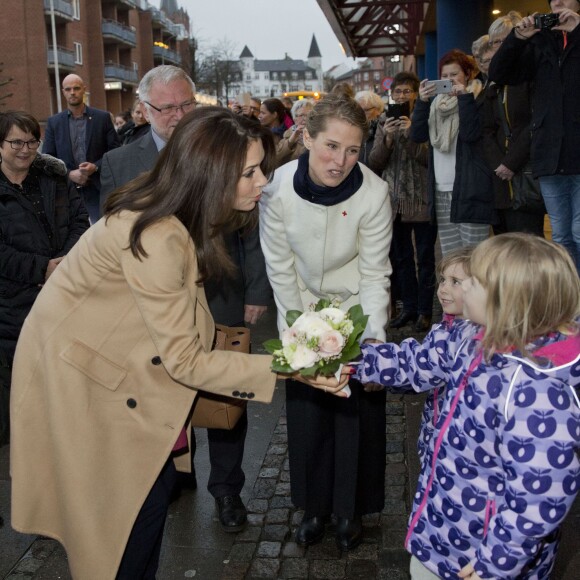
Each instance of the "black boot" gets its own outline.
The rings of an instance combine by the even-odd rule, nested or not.
[[[417,319],[417,313],[403,310],[395,319],[390,322],[389,327],[397,329],[402,327],[411,322],[415,322]]]
[[[238,532],[243,530],[247,523],[247,511],[239,495],[229,495],[216,498],[216,505],[218,510],[219,520],[223,531],[228,532]]]
[[[323,539],[325,532],[326,518],[319,516],[314,516],[309,518],[303,517],[302,521],[296,533],[295,539],[296,543],[303,546],[307,546],[315,544],[319,542]]]
[[[361,517],[357,516],[351,519],[338,517],[336,527],[336,542],[338,549],[345,552],[356,548],[361,542],[363,533]]]

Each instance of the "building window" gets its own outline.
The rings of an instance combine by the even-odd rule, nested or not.
[[[246,74],[245,80],[248,82],[251,82],[252,78],[251,74]]]
[[[263,76],[264,80],[269,80],[269,72],[265,72]]]
[[[369,79],[369,74],[370,73],[367,72],[363,73],[363,79],[364,81],[368,81]]]
[[[77,20],[80,20],[80,0],[72,0],[73,14],[73,18]]]
[[[312,73],[308,71],[307,71],[305,75],[305,77],[307,80],[311,80],[312,78]]]
[[[260,80],[260,76],[259,73],[256,72],[254,76],[254,80]]]
[[[82,65],[83,61],[82,44],[77,42],[73,42],[74,50],[74,52],[75,64]]]
[[[381,80],[381,73],[379,72],[374,72],[374,80],[377,81]]]
[[[298,73],[296,72],[292,72],[291,75],[292,80],[298,80]]]

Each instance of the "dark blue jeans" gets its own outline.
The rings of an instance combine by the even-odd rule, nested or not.
[[[435,245],[437,234],[437,228],[428,222],[402,222],[401,217],[398,213],[393,225],[393,235],[390,254],[393,270],[396,274],[396,280],[398,295],[402,302],[404,311],[413,312],[430,317],[432,313],[432,309],[435,286]],[[414,233],[415,247],[413,243],[413,235]]]
[[[577,270],[580,274],[580,175],[552,175],[539,178],[542,194],[550,220],[552,229],[552,239],[566,248],[572,257]]]

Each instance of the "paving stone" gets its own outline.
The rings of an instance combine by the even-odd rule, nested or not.
[[[395,515],[406,514],[407,510],[406,509],[406,504],[404,500],[395,500],[385,499],[385,506],[382,512],[385,515]]]
[[[275,433],[272,437],[270,444],[273,445],[286,445],[287,443],[287,434],[285,429],[283,433]]]
[[[290,483],[288,482],[277,483],[275,490],[275,494],[278,495],[289,496],[290,494]]]
[[[271,445],[267,453],[269,454],[278,455],[285,455],[287,452],[287,445]]]
[[[278,467],[270,467],[266,468],[262,468],[259,473],[258,477],[263,478],[276,478],[276,480],[279,476],[280,470]]]
[[[290,528],[286,525],[266,525],[263,529],[261,539],[271,541],[277,541],[281,542],[286,540],[290,535]]]
[[[386,455],[386,459],[387,463],[400,463],[404,462],[405,458],[404,453],[391,453],[393,454],[388,454]]]
[[[406,430],[406,426],[403,422],[399,424],[387,424],[386,427],[386,432],[387,434],[400,433],[404,433]]]
[[[265,524],[287,524],[289,519],[290,513],[290,509],[271,509],[266,513],[265,520]]]
[[[270,579],[276,578],[280,567],[280,562],[278,559],[264,558],[257,558],[252,563],[248,575],[249,580],[253,580],[259,578],[265,578]]]
[[[304,515],[304,511],[302,510],[298,510],[292,514],[291,525],[294,526],[299,526],[302,521]]]
[[[404,423],[405,421],[405,416],[403,415],[387,415],[386,418],[386,423],[389,424],[397,424]]]
[[[365,560],[361,559],[362,560],[352,560],[348,562],[346,570],[346,578],[349,580],[367,580],[376,578],[377,572],[377,565],[376,561]]]
[[[363,520],[364,531],[363,538],[363,544],[380,544],[382,540],[382,528],[380,525],[370,526],[366,527]]]
[[[229,557],[230,562],[234,562],[241,561],[246,562],[251,560],[253,555],[256,548],[256,543],[235,543],[232,547],[230,552]]]
[[[361,560],[378,561],[379,547],[376,543],[370,543],[362,542],[356,549],[352,551],[348,554],[349,559],[357,560],[359,559]]]
[[[281,550],[281,542],[262,541],[258,544],[258,548],[256,553],[257,557],[262,558],[278,558],[280,554]]]
[[[387,441],[405,441],[406,439],[406,432],[407,431],[403,430],[402,431],[393,433],[394,432],[389,432],[387,431],[386,437]]]
[[[305,547],[299,545],[295,542],[288,542],[284,545],[282,554],[284,558],[303,558],[305,553]]]
[[[253,499],[248,502],[247,507],[248,512],[257,513],[261,514],[266,513],[269,507],[268,500],[266,499]]]
[[[406,473],[398,473],[394,474],[389,474],[385,475],[385,486],[387,487],[393,485],[397,486],[399,485],[403,485],[407,483],[407,477]],[[389,467],[394,464],[387,464],[387,467]]]
[[[274,494],[276,490],[276,479],[258,479],[254,487],[253,494],[254,498],[259,499],[267,499],[271,498]]]
[[[405,450],[405,444],[403,440],[397,441],[392,440],[386,442],[385,451],[387,454],[392,453],[403,453]]]
[[[246,562],[231,562],[226,564],[222,572],[221,580],[244,580],[246,574],[250,567],[250,561]]]
[[[373,514],[369,514],[362,516],[362,522],[363,526],[379,526],[380,524],[380,513],[375,513]]]
[[[262,527],[258,526],[249,525],[245,530],[239,533],[236,537],[236,542],[257,542],[259,539],[262,532]]]
[[[282,566],[280,574],[280,578],[284,579],[301,580],[308,578],[309,561],[293,558],[291,559],[282,561]]]
[[[284,456],[278,455],[266,455],[264,461],[262,465],[263,468],[271,467],[275,467],[279,468],[283,465],[285,460]]]
[[[331,580],[345,578],[346,564],[346,560],[312,560],[310,564],[309,573],[309,578],[316,580]]]
[[[407,471],[407,468],[405,464],[393,464],[387,466],[385,471],[386,475],[398,474],[402,474],[406,475]]]
[[[407,530],[405,529],[383,529],[382,534],[382,543],[383,549],[388,550],[402,549],[404,546]]]
[[[280,475],[279,480],[281,482],[290,482],[290,472],[288,471],[282,471]]]
[[[387,417],[391,415],[404,415],[404,402],[389,401],[389,399],[386,403],[385,410]]]
[[[379,556],[379,573],[376,580],[408,580],[409,576],[410,553],[403,549],[398,550],[383,550]]]
[[[264,514],[260,514],[248,513],[247,517],[249,526],[262,526],[263,524],[264,518]]]
[[[270,501],[270,509],[282,508],[286,508],[291,509],[293,508],[292,499],[288,496],[281,496],[275,495],[277,496],[272,497]]]
[[[387,530],[402,530],[406,531],[408,528],[408,517],[405,513],[405,515],[381,515],[382,528]]]
[[[390,485],[385,487],[385,497],[392,499],[403,499],[405,495],[406,487],[403,485]]]
[[[323,542],[314,545],[307,548],[306,557],[311,560],[331,560],[340,559],[341,553],[336,545],[334,537],[332,534],[327,534]]]

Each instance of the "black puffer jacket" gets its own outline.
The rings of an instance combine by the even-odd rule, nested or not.
[[[66,255],[89,226],[88,215],[81,199],[75,187],[67,184],[65,178],[50,176],[40,170],[31,167],[30,174],[39,176],[41,190],[44,195],[45,211],[52,234],[50,239],[28,200],[2,176],[0,180],[0,351],[11,360],[23,322],[41,289],[39,285],[44,283],[47,266],[50,259]]]
[[[453,188],[450,220],[455,223],[491,224],[498,218],[494,207],[494,194],[491,171],[484,159],[483,151],[481,113],[482,99],[476,100],[471,92],[458,96],[459,124],[459,131],[457,140],[455,178]],[[429,129],[428,122],[432,101],[428,102],[417,100],[413,111],[410,138],[413,142],[421,143],[429,141]],[[433,223],[435,223],[434,198],[435,192],[435,180],[432,145],[430,151],[428,171],[428,183],[429,205]]]
[[[527,40],[518,39],[512,30],[492,59],[489,72],[490,79],[500,84],[515,85],[527,81],[533,81],[531,125],[531,158],[534,177],[558,174],[580,175],[580,108],[579,104],[580,86],[580,25],[566,36],[568,37],[565,49],[561,31],[540,31]]]

